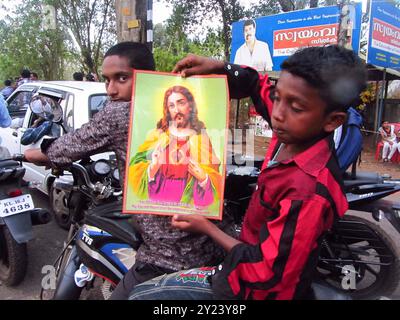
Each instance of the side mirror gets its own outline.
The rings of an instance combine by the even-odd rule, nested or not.
[[[61,123],[63,116],[63,111],[61,105],[54,99],[47,96],[42,95],[38,94],[32,98],[29,106],[33,113],[42,118],[48,121],[51,121],[55,123]]]

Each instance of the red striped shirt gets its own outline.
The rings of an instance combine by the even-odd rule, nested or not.
[[[277,149],[277,140],[274,136],[269,147],[264,165],[244,219],[241,237],[242,243],[233,248],[212,279],[213,290],[217,299],[294,299],[303,297],[308,291],[317,262],[319,244],[325,232],[331,227],[335,217],[343,216],[348,207],[341,180],[341,175],[335,158],[331,152],[331,144],[328,138],[320,140],[303,152],[290,159],[268,168],[267,164]],[[271,87],[267,76],[259,76],[254,70],[227,64],[227,72],[230,89],[239,88],[237,97],[248,95],[252,97],[258,111],[268,120],[273,104],[269,96]],[[253,85],[257,90],[248,85]]]

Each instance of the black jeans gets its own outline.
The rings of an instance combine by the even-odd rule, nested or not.
[[[152,264],[145,263],[138,261],[132,267],[124,276],[115,289],[111,295],[110,300],[128,300],[130,294],[136,285],[164,274],[176,272],[176,271],[159,267]]]

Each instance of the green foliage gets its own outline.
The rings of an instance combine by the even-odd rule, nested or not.
[[[64,41],[66,36],[64,32],[58,28],[51,30],[45,28],[43,21],[47,14],[42,10],[41,1],[37,0],[26,0],[15,8],[13,17],[7,16],[4,20],[0,21],[0,79],[13,78],[20,75],[20,71],[25,67],[38,74],[41,79],[59,79],[63,74],[63,70],[62,59],[67,56]]]
[[[154,25],[154,55],[158,71],[170,72],[178,61],[190,53],[208,56],[218,58],[224,58],[223,38],[221,36],[221,30],[216,29],[206,28],[203,33],[196,36],[189,37],[187,32],[189,21],[188,14],[186,6],[176,5],[173,10],[171,17],[167,20],[165,25],[161,24]]]
[[[254,18],[276,14],[281,12],[280,7],[278,2],[273,0],[268,0],[266,1],[260,1],[255,5],[248,10],[246,12],[246,17],[250,18]]]
[[[223,41],[223,47],[225,59],[229,59],[231,36],[231,24],[245,17],[244,7],[240,4],[239,0],[194,0],[190,1],[182,0],[168,0],[166,1],[174,5],[174,12],[178,13],[179,20],[175,20],[186,33],[199,34],[199,29],[207,29],[206,25],[211,27],[209,21],[217,21],[217,25],[214,25],[214,30],[217,29],[218,35]],[[204,32],[199,36],[207,36]]]
[[[63,79],[66,67],[70,67],[74,71],[80,70],[88,72],[98,72],[105,50],[116,42],[116,24],[114,0],[24,0],[13,7],[7,0],[0,0],[0,4],[3,4],[1,10],[9,10],[13,8],[11,14],[0,20],[0,79],[13,78],[19,75],[24,66],[39,74],[40,79],[50,80]],[[49,5],[55,8],[55,19],[49,20],[51,16],[42,5]]]
[[[116,34],[116,22],[115,1],[111,0],[46,0],[47,3],[57,8],[60,23],[70,30],[73,36],[73,40],[78,46],[80,53],[81,63],[84,71],[98,73],[106,49],[115,44],[117,39]]]

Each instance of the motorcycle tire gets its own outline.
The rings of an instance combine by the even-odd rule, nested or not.
[[[20,244],[15,241],[10,232],[6,226],[1,226],[0,229],[0,281],[6,286],[16,286],[22,282],[26,274],[28,260],[27,251],[27,244],[25,243]]]
[[[73,296],[63,296],[63,293],[56,293],[59,289],[60,283],[65,275],[65,271],[69,263],[72,258],[72,246],[68,246],[65,250],[62,255],[56,262],[54,266],[54,274],[55,278],[51,286],[46,288],[42,285],[40,296],[40,300],[79,300],[80,296],[81,290],[77,290]],[[74,287],[73,279],[71,276],[67,281],[70,285],[70,287]]]
[[[352,298],[358,300],[365,300],[378,299],[382,297],[388,297],[397,289],[400,282],[400,256],[396,246],[388,233],[378,225],[373,223],[366,219],[356,216],[345,216],[342,222],[342,226],[338,228],[338,233],[344,235],[344,242],[339,242],[333,243],[332,239],[328,241],[336,256],[342,260],[351,259],[355,260],[352,265],[356,273],[356,286],[350,290],[344,290],[342,285],[343,275],[334,272],[330,275],[323,275],[324,280],[333,287],[351,295]],[[331,267],[338,267],[338,260],[331,265]],[[349,263],[343,263],[342,267]],[[320,254],[323,256],[323,249]],[[318,273],[321,275],[320,268]]]
[[[68,208],[67,203],[68,194],[64,191],[56,188],[52,185],[49,192],[49,200],[51,207],[51,211],[52,211],[56,222],[58,226],[65,230],[69,230],[71,223],[71,215]]]

